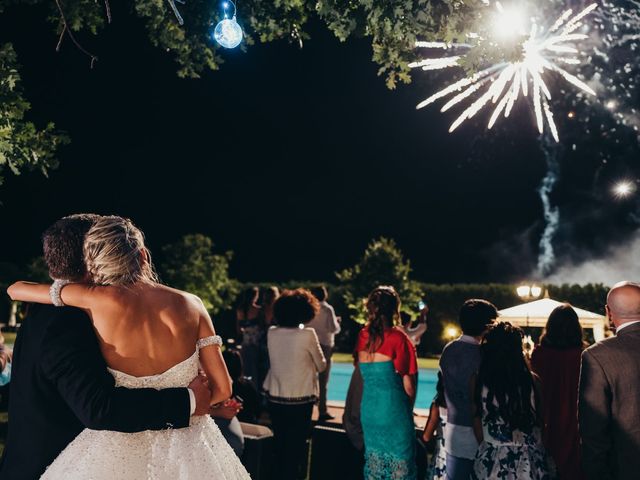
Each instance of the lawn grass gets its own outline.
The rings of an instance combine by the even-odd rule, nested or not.
[[[418,367],[428,369],[437,369],[438,367],[439,359],[435,358],[418,358]],[[338,352],[332,354],[332,361],[336,363],[352,363],[353,359],[351,354],[345,353],[336,353]]]

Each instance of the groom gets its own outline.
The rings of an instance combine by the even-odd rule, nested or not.
[[[202,415],[208,412],[210,393],[204,380],[198,377],[186,388],[174,388],[162,390],[116,388],[103,358],[89,317],[81,309],[32,304],[18,334],[15,344],[9,408],[9,425],[6,448],[0,464],[0,478],[15,480],[34,480],[40,477],[61,451],[85,428],[131,432],[187,427],[191,414]],[[43,235],[44,256],[52,278],[80,281],[86,280],[87,274],[83,259],[84,237],[98,216],[83,214],[63,218],[50,227]]]

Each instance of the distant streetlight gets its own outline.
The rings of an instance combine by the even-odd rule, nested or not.
[[[457,326],[451,324],[447,326],[446,326],[444,330],[445,339],[452,340],[456,338],[460,335],[460,332]]]
[[[542,293],[542,288],[534,284],[532,285],[527,285],[523,284],[523,285],[517,287],[516,291],[519,297],[525,301],[531,301],[540,297]]]

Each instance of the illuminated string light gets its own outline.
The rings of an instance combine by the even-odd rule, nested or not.
[[[222,6],[224,11],[224,17],[215,27],[212,34],[214,40],[223,47],[230,49],[237,47],[241,43],[243,36],[242,29],[236,20],[236,6],[234,2],[229,0],[223,2]],[[227,11],[231,4],[233,7],[233,14],[230,19]]]
[[[440,99],[455,94],[442,108],[443,112],[476,94],[480,95],[452,122],[449,132],[453,131],[484,108],[494,108],[487,125],[490,130],[500,117],[508,118],[515,103],[520,97],[529,97],[530,91],[538,130],[542,134],[546,123],[553,138],[559,142],[558,132],[549,103],[553,96],[545,81],[545,73],[554,72],[583,92],[595,96],[595,91],[576,76],[568,72],[562,65],[577,65],[581,63],[577,56],[580,52],[576,42],[589,38],[585,33],[573,33],[583,24],[581,20],[598,7],[593,3],[575,15],[568,9],[547,29],[542,28],[532,19],[527,20],[524,12],[511,7],[506,8],[496,1],[496,15],[493,19],[493,33],[500,38],[517,39],[522,50],[521,58],[491,65],[437,92],[418,104],[416,108],[420,109]],[[434,48],[457,51],[467,49],[467,53],[435,58],[427,58],[410,64],[410,68],[421,68],[425,70],[435,70],[459,66],[474,45],[437,42],[416,42],[417,48]],[[486,40],[476,35],[479,45]],[[505,48],[513,49],[513,44],[508,42]],[[574,113],[569,112],[568,117],[573,119]]]

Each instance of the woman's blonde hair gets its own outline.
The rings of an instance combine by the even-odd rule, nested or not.
[[[145,246],[143,233],[130,220],[117,216],[105,216],[97,220],[86,235],[84,246],[84,254],[87,270],[94,283],[100,285],[129,285],[139,282],[156,282],[157,278],[152,265],[150,252]]]

